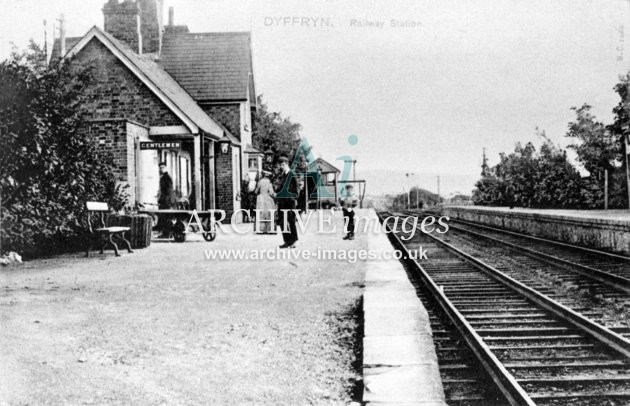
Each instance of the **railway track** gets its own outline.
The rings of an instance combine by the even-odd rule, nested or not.
[[[548,259],[552,254],[547,251],[546,256],[530,247],[524,249],[525,242],[529,240],[526,236],[522,238],[526,241],[516,241],[518,234],[512,235],[512,241],[505,241],[500,230],[493,233],[482,231],[471,223],[463,227],[450,222],[447,241],[458,246],[468,246],[471,254],[521,282],[558,301],[589,318],[625,336],[630,338],[630,328],[627,309],[630,305],[630,296],[626,288],[613,280],[603,280],[599,277],[593,276],[589,270],[583,271],[578,265],[566,264],[555,257]],[[608,256],[609,254],[587,249],[581,256],[601,255]],[[623,266],[624,257],[613,255],[611,259]],[[580,247],[570,247],[575,252],[580,254]],[[544,244],[544,241],[533,240],[537,244]],[[416,212],[408,212],[412,215],[420,215]],[[574,255],[574,261],[578,261],[577,255]],[[568,248],[561,244],[563,250]]]
[[[516,248],[521,252],[531,257],[561,266],[575,273],[583,275],[630,294],[630,257],[578,246],[491,227],[452,218],[449,224],[451,229],[467,233],[473,236]]]
[[[470,406],[504,405],[509,403],[492,382],[491,377],[481,374],[474,356],[451,321],[417,276],[409,265],[405,265],[409,278],[416,290],[417,294],[428,314],[434,340],[435,351],[439,360],[441,378],[446,400],[449,405]]]
[[[408,241],[402,241],[398,236],[392,235],[395,244],[406,253],[421,246],[428,251],[428,259],[411,262],[415,272],[457,330],[468,348],[510,404],[575,405],[613,405],[630,404],[630,341],[552,300],[438,238],[418,232]]]

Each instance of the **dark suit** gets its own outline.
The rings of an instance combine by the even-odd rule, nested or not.
[[[276,199],[278,204],[279,226],[281,227],[283,239],[285,244],[293,245],[298,239],[295,212],[292,210],[297,208],[297,199],[299,191],[299,187],[297,179],[293,170],[279,176],[279,181],[280,189],[276,195]],[[285,232],[285,226],[288,230]],[[286,219],[286,226],[285,223],[285,217]]]
[[[173,207],[174,199],[173,183],[172,179],[168,173],[164,172],[160,178],[160,187],[158,199],[158,208],[161,210],[166,209],[170,209]],[[166,238],[170,238],[172,231],[172,223],[169,216],[165,215],[160,215],[158,219],[159,228],[162,233],[161,237]]]
[[[158,202],[159,209],[169,209],[173,207],[173,201],[174,203],[173,194],[173,183],[172,179],[168,173],[164,172],[160,178],[160,191],[159,195]]]

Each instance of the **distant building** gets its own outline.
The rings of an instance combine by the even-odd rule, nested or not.
[[[317,158],[315,161],[319,172],[321,176],[321,181],[318,190],[318,207],[328,208],[337,205],[339,188],[338,183],[338,177],[341,171],[327,161],[321,158]]]
[[[229,211],[238,210],[242,179],[246,173],[258,173],[262,168],[262,153],[252,147],[252,113],[256,108],[256,101],[250,32],[190,33],[186,25],[174,25],[173,9],[169,10],[168,25],[163,24],[163,0],[116,1],[110,0],[103,6],[104,30],[94,26],[83,37],[57,38],[53,47],[51,59],[74,57],[76,62],[95,66],[95,82],[85,95],[83,107],[87,121],[85,130],[92,134],[99,144],[113,153],[119,182],[130,184],[131,203],[154,204],[159,186],[158,163],[165,160],[177,191],[197,209],[219,208]]]

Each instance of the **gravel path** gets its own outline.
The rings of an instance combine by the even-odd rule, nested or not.
[[[275,248],[281,241],[280,236],[232,235],[219,234],[218,239],[209,244],[197,238],[183,244],[155,243],[149,248],[116,259],[110,254],[88,259],[68,256],[36,261],[0,270],[0,404],[347,404],[353,400],[356,380],[361,378],[357,369],[360,300],[363,272],[363,262],[286,260],[251,262],[205,260],[203,249],[209,248]],[[351,242],[341,240],[341,235],[318,235],[308,233],[300,238],[301,248],[366,248],[365,236]]]

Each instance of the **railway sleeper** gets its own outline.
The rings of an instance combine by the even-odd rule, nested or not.
[[[558,406],[614,406],[628,404],[629,395],[623,391],[618,393],[609,391],[605,393],[572,391],[562,392],[550,392],[540,392],[529,396],[540,406],[545,406],[549,405]],[[601,402],[605,399],[605,403]]]
[[[555,378],[521,379],[516,380],[530,396],[537,392],[558,391],[562,390],[590,392],[598,393],[602,396],[607,397],[607,394],[611,392],[626,396],[630,399],[630,377],[621,377],[617,379],[610,377],[597,378],[593,377],[567,376],[569,377]]]
[[[483,337],[494,334],[508,334],[512,336],[532,336],[541,335],[545,337],[554,333],[566,333],[568,334],[576,330],[563,326],[557,327],[549,327],[527,328],[497,328],[489,329],[483,328],[475,329],[477,333]]]
[[[577,366],[552,368],[540,367],[529,367],[524,369],[508,368],[510,372],[517,380],[556,379],[563,379],[581,381],[582,377],[614,379],[618,379],[618,377],[628,377],[630,370],[626,367],[613,366],[609,367],[591,366]],[[630,380],[625,381],[630,383]]]

